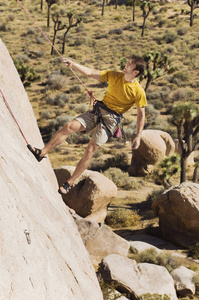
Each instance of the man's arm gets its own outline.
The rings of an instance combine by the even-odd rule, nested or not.
[[[133,139],[132,144],[132,149],[138,149],[138,148],[140,145],[140,140],[142,132],[144,127],[145,115],[145,107],[141,107],[143,108],[137,108],[137,133],[135,138]]]
[[[92,69],[78,64],[71,60],[67,58],[63,58],[62,61],[64,63],[68,66],[76,70],[81,73],[81,74],[86,76],[91,77],[99,81],[100,81],[100,71],[96,70],[97,69]]]

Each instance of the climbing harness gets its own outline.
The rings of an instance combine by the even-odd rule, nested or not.
[[[126,137],[123,127],[122,121],[124,118],[122,114],[119,114],[113,110],[110,109],[101,101],[96,100],[93,106],[93,110],[91,111],[96,117],[96,124],[98,124],[100,122],[104,125],[110,134],[110,136],[112,136],[116,138],[120,138],[122,136],[126,144]],[[105,110],[113,115],[117,123],[117,127],[116,131],[112,134],[108,128],[103,118],[101,113],[100,108],[104,109]]]
[[[21,128],[18,123],[9,105],[1,89],[0,88],[0,92],[2,96],[3,100],[11,115],[18,127],[20,132],[24,139],[27,145],[28,145],[28,142],[21,129]]]
[[[61,54],[53,44],[47,36],[42,30],[36,22],[32,17],[30,14],[25,8],[19,0],[16,0],[22,8],[33,22],[37,27],[42,34],[50,44],[60,57],[63,59],[63,56]],[[90,98],[90,105],[92,101],[95,102],[96,100],[94,96],[92,95],[92,91],[89,91],[85,85],[84,84],[79,77],[69,65],[65,64],[71,71],[77,79],[87,92]]]

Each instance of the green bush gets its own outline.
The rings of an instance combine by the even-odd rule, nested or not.
[[[86,112],[87,110],[88,112],[89,106],[86,104],[81,104],[77,106],[76,105],[75,112],[79,114]]]
[[[139,263],[150,263],[163,266],[170,272],[180,266],[176,259],[172,256],[168,254],[164,253],[159,253],[153,248],[149,248],[151,249],[147,249],[138,254],[133,255],[133,259],[134,259]]]
[[[66,140],[69,144],[85,144],[89,143],[90,140],[90,136],[87,134],[80,132],[82,133],[77,132],[79,133],[74,133],[69,136]]]
[[[129,190],[134,188],[134,184],[132,180],[133,179],[129,177],[128,173],[125,172],[117,168],[110,168],[105,171],[104,172],[103,174],[107,177],[114,182],[117,187],[125,190]]]
[[[199,242],[197,243],[193,246],[192,245],[189,249],[189,251],[188,255],[195,259],[199,259]]]
[[[146,200],[150,207],[151,207],[152,204],[157,197],[158,196],[164,192],[164,188],[160,188],[162,189],[154,190],[150,193],[148,195]]]
[[[67,82],[66,78],[63,76],[59,74],[51,74],[48,78],[46,82],[46,88],[49,90],[60,90],[66,86]]]
[[[128,155],[126,153],[122,152],[123,153],[116,153],[116,155],[106,159],[104,165],[104,166],[106,169],[112,167],[122,167],[128,165]]]
[[[40,76],[38,75],[34,69],[35,68],[30,67],[26,64],[25,64],[23,60],[19,59],[15,59],[14,62],[16,68],[18,72],[22,82],[24,85],[25,86],[29,86],[35,81],[40,80]]]
[[[178,36],[177,37],[176,33],[172,32],[169,32],[163,36],[163,40],[167,43],[172,43],[177,40]]]
[[[192,277],[194,278],[192,279],[194,284],[195,284],[196,290],[196,294],[198,294],[199,292],[199,273],[198,273]]]
[[[75,94],[76,93],[80,93],[81,92],[81,88],[80,85],[73,85],[69,90],[69,92]]]
[[[187,27],[180,27],[182,28],[178,29],[177,34],[178,32],[178,35],[182,36],[186,34],[188,32],[189,28]]]
[[[140,216],[138,215],[136,211],[131,210],[122,208],[120,208],[108,213],[108,214],[105,220],[105,223],[110,226],[114,228],[119,228],[128,227],[137,226],[140,220]]]
[[[170,297],[168,295],[164,294],[165,295],[157,294],[152,294],[149,293],[141,295],[139,299],[142,300],[170,300]]]

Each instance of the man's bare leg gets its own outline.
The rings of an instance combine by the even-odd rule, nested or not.
[[[68,182],[70,186],[72,186],[74,182],[84,171],[88,167],[91,160],[94,154],[99,147],[94,141],[95,140],[91,139],[86,149],[82,158],[77,165],[75,170],[73,174],[67,181]],[[60,187],[61,192],[64,194],[68,193],[67,192],[63,187]]]
[[[69,135],[73,133],[81,131],[85,131],[85,129],[83,125],[78,121],[74,119],[70,122],[66,124],[63,128],[56,133],[41,151],[41,155],[40,156],[42,157],[46,155],[48,153],[54,148],[64,142]]]

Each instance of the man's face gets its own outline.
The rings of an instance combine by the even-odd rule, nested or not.
[[[132,74],[136,73],[135,76],[136,76],[138,72],[139,71],[135,70],[136,64],[131,60],[129,60],[126,64],[123,70],[123,73],[126,74],[130,74],[134,75]]]

